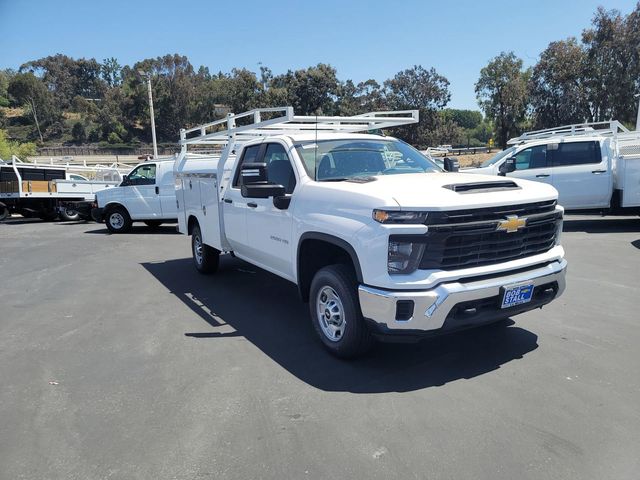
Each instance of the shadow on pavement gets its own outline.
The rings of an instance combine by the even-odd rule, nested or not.
[[[605,233],[627,233],[640,232],[640,218],[631,218],[627,217],[621,218],[612,217],[592,219],[593,218],[582,218],[565,218],[562,231],[567,232]]]
[[[454,380],[472,378],[497,369],[537,348],[537,335],[515,326],[509,321],[490,326],[426,340],[416,344],[380,344],[366,357],[349,362],[336,359],[324,350],[312,329],[307,308],[299,299],[295,285],[225,254],[221,259],[219,273],[209,276],[200,275],[195,271],[190,258],[142,264],[166,288],[206,322],[202,331],[184,333],[195,341],[243,336],[289,372],[308,384],[326,391],[345,391],[357,393],[402,392],[443,385]]]
[[[162,235],[177,234],[175,224],[162,225],[157,227],[149,227],[143,224],[138,225],[133,225],[129,232],[117,235],[146,234],[160,234]],[[83,232],[86,234],[111,234],[107,228],[103,226],[100,228],[94,230],[90,230]]]

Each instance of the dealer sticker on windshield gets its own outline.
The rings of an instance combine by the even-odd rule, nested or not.
[[[504,287],[504,291],[501,308],[503,309],[527,303],[531,301],[534,288],[532,284],[526,284],[528,285],[523,285]]]

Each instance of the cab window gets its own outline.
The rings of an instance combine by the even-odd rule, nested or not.
[[[246,163],[256,163],[258,155],[262,146],[261,144],[256,145],[250,146],[244,149],[234,178],[233,187],[239,188],[241,184],[241,177],[240,173],[242,168],[242,165]]]
[[[601,162],[601,154],[599,141],[587,141],[585,142],[569,142],[557,144],[557,148],[551,152],[553,165],[555,167],[559,167],[586,164],[597,164]]]
[[[137,167],[128,175],[127,180],[128,184],[133,185],[154,185],[156,178],[156,164],[145,164]]]
[[[546,145],[541,145],[537,146],[531,147],[522,150],[514,155],[516,170],[523,170],[548,167]]]
[[[281,144],[275,143],[267,144],[263,162],[267,165],[267,171],[268,181],[274,184],[284,186],[287,194],[293,193],[296,183],[295,174],[291,163],[285,149]]]

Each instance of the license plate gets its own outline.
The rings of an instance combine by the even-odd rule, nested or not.
[[[503,309],[527,303],[531,301],[534,287],[531,283],[526,285],[523,285],[504,287],[504,291],[501,308]]]

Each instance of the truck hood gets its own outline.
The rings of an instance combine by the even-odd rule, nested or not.
[[[351,191],[360,191],[368,196],[380,198],[381,206],[395,203],[400,209],[435,210],[444,210],[486,207],[533,202],[557,199],[557,191],[551,185],[519,179],[474,174],[454,173],[417,173],[408,174],[377,176],[375,181],[359,184],[351,182],[341,182],[342,185],[351,184]]]

